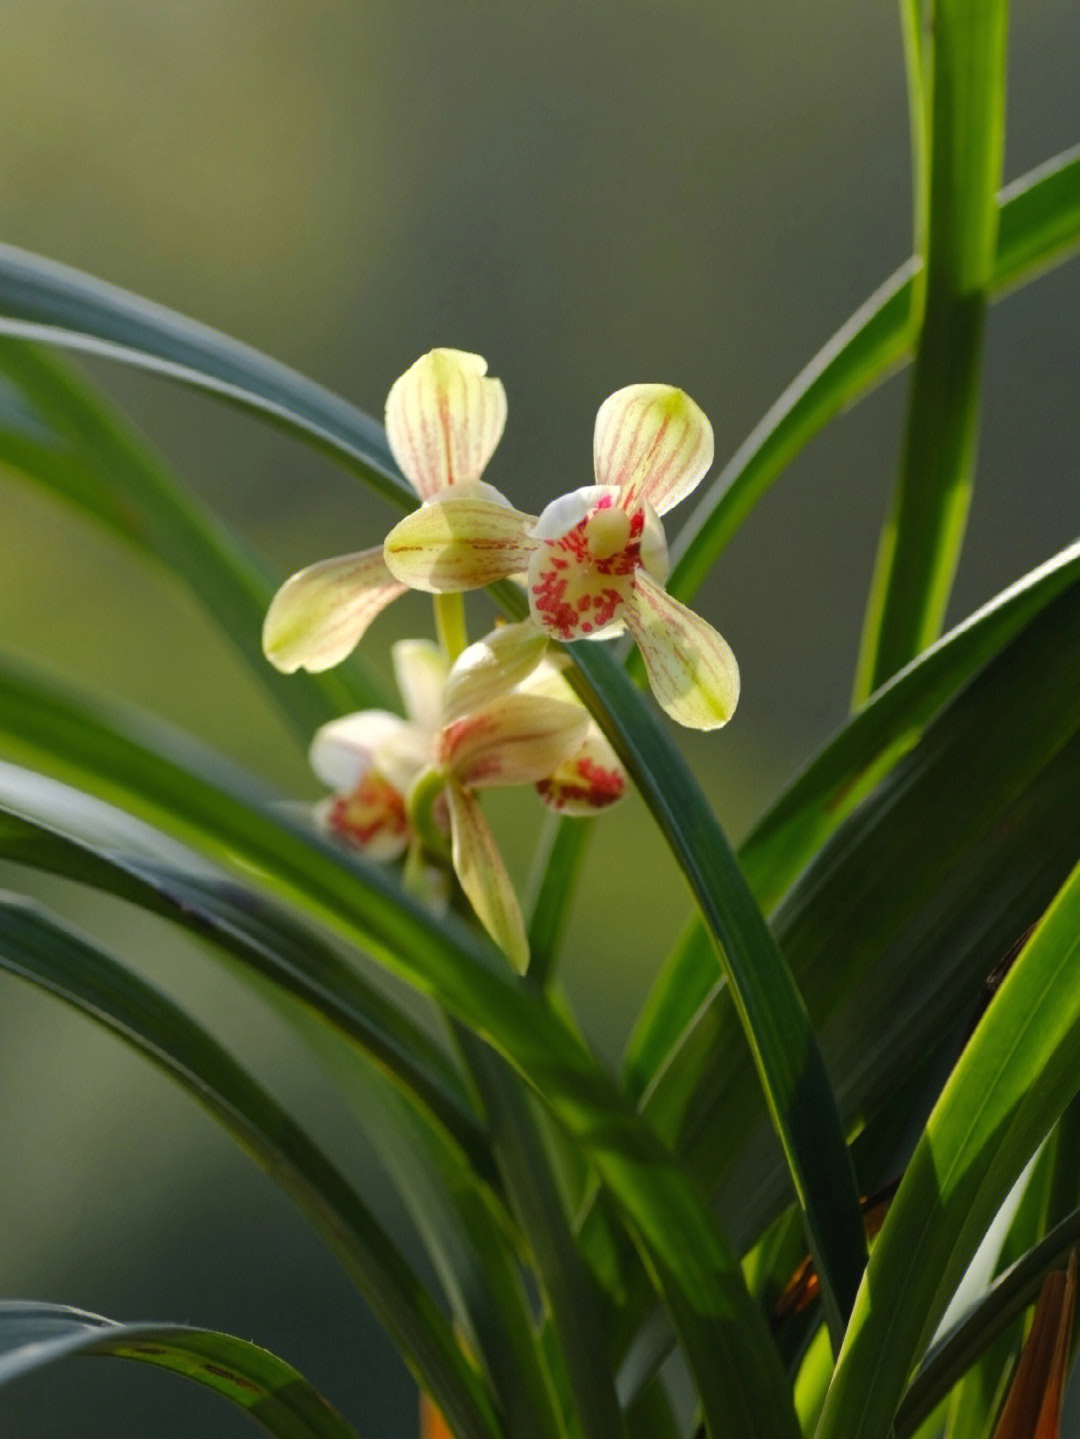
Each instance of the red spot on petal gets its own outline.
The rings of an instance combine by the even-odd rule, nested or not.
[[[326,813],[326,823],[332,834],[352,847],[363,850],[378,836],[406,837],[410,828],[404,798],[397,789],[381,776],[372,771],[365,775],[351,792],[333,797]]]
[[[627,776],[619,769],[606,768],[587,756],[583,756],[536,785],[536,789],[553,809],[562,810],[572,803],[579,805],[585,804],[594,809],[603,809],[619,800],[625,792]],[[571,775],[566,775],[565,768],[571,768]]]

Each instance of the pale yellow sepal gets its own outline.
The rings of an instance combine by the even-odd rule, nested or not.
[[[507,401],[501,381],[486,377],[487,363],[480,355],[441,347],[422,356],[393,384],[387,398],[385,418],[388,442],[396,461],[421,498],[428,500],[451,486],[478,480],[499,441],[506,421]]]
[[[512,885],[477,798],[454,780],[446,789],[451,826],[453,866],[463,890],[489,935],[506,954],[517,971],[523,975],[528,968],[529,950],[523,917]]]
[[[488,705],[445,726],[436,737],[435,762],[454,775],[457,781],[473,789],[537,783],[579,748],[585,737],[589,716],[579,704],[568,704],[537,695],[516,692],[493,699]]]
[[[543,657],[548,645],[548,637],[528,619],[519,623],[500,626],[464,650],[455,662],[447,680],[442,697],[444,721],[449,722],[486,705],[489,701],[512,688],[531,674]]]
[[[425,504],[394,526],[385,540],[383,554],[391,574],[406,587],[434,593],[463,591],[483,586],[525,570],[537,543],[526,535],[536,519],[507,505],[483,499],[447,497],[437,503]]]
[[[409,720],[428,734],[433,733],[443,721],[443,694],[449,670],[448,661],[440,646],[427,639],[405,639],[395,642],[391,649],[391,658],[396,684]]]
[[[617,485],[621,492],[620,504],[627,509],[642,498],[661,516],[695,489],[713,462],[714,442],[710,422],[695,402],[684,392],[668,385],[638,384],[620,389],[603,402],[597,414],[594,433],[594,462],[597,485]]]
[[[739,668],[730,647],[712,627],[674,599],[642,569],[635,572],[631,600],[623,610],[627,627],[640,649],[654,696],[663,709],[677,722],[691,729],[710,730],[725,725],[736,708],[740,687]]]
[[[407,587],[389,573],[380,548],[320,561],[291,576],[274,595],[264,622],[262,640],[264,653],[275,667],[289,674],[302,667],[312,672],[330,669],[348,656],[375,617]]]

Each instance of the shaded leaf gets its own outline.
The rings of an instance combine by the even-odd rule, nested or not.
[[[204,612],[232,642],[306,745],[314,728],[337,714],[379,702],[378,689],[355,668],[319,678],[305,676],[290,684],[266,663],[260,644],[260,632],[274,587],[264,566],[233,536],[207,506],[185,490],[110,406],[49,353],[23,342],[0,337],[0,459],[40,483],[52,494],[96,522],[139,555],[158,564],[183,583]]]
[[[924,736],[833,834],[775,916],[776,931],[819,1032],[846,1119],[872,1116],[923,1066],[925,1073],[911,1097],[934,1090],[934,1054],[949,1064],[986,974],[1050,900],[1075,860],[1077,843],[1068,803],[1077,790],[1075,754],[1080,746],[1080,687],[1065,681],[1058,658],[1071,633],[1080,638],[1080,599],[1075,584],[1023,627],[962,694],[941,712]],[[703,934],[690,935],[658,995],[654,1030],[642,1030],[637,1041],[647,1059],[631,1070],[652,1121],[687,1157],[709,1187],[722,1187],[725,1219],[742,1245],[752,1240],[776,1210],[782,1192],[775,1145],[767,1141],[762,1107],[753,1100],[731,996],[709,979]],[[922,703],[917,665],[881,695],[881,729],[872,705],[806,771],[809,825],[832,829],[828,798],[838,792],[845,807],[843,754],[873,773],[873,751],[886,752]],[[977,626],[927,659],[928,698],[947,674],[956,683],[982,651]],[[785,828],[798,849],[798,808],[782,800],[774,813],[781,867]],[[678,1045],[665,1052],[663,1042],[686,1017]],[[1019,591],[1015,602],[1024,608],[1039,592]],[[1004,606],[991,623],[1009,633]],[[1058,577],[1075,575],[1075,551]],[[1057,570],[1042,578],[1052,595]]]
[[[275,1180],[293,1199],[331,1247],[364,1294],[411,1367],[463,1433],[488,1439],[498,1431],[490,1405],[471,1368],[466,1364],[445,1320],[395,1246],[339,1173],[285,1113],[215,1041],[162,994],[26,901],[0,900],[0,967],[53,993],[115,1033],[183,1086]]]
[[[761,1439],[794,1434],[792,1400],[762,1318],[750,1299],[736,1258],[707,1211],[704,1199],[544,996],[516,979],[491,948],[449,917],[438,928],[386,873],[345,864],[324,842],[268,812],[253,790],[173,736],[168,747],[187,761],[183,766],[125,735],[115,718],[106,723],[86,703],[59,696],[8,663],[0,668],[0,752],[104,797],[231,868],[241,867],[248,881],[369,953],[495,1046],[519,1070],[586,1153],[616,1201],[662,1288],[725,1338],[732,1361],[723,1382],[757,1417]]]
[[[759,903],[770,910],[814,854],[915,743],[924,725],[964,683],[1080,574],[1080,544],[1074,544],[1018,581],[957,627],[880,690],[824,747],[756,825],[739,850],[739,862]],[[711,998],[717,981],[708,938],[700,917],[693,917],[676,943],[638,1018],[624,1061],[627,1081],[639,1096],[656,1080],[666,1085],[672,1104],[681,1089],[685,1103],[700,1079],[709,1051],[703,1029],[690,1030],[695,1015]],[[675,1050],[685,1036],[680,1057],[676,1062]]]
[[[469,1154],[480,1175],[490,1174],[490,1157],[458,1070],[428,1034],[359,974],[326,942],[325,937],[265,894],[117,808],[49,778],[0,761],[0,854],[11,860],[70,878],[121,898],[184,927],[275,984],[353,1042],[417,1100],[426,1105]]]
[[[874,1249],[822,1417],[818,1439],[867,1439],[888,1434],[907,1380],[988,1225],[1032,1153],[1080,1086],[1080,994],[1074,980],[1080,952],[1080,870],[1074,871],[1020,955],[958,1062],[928,1121]]]
[[[74,1355],[106,1355],[161,1367],[206,1387],[239,1407],[276,1439],[348,1439],[356,1433],[296,1371],[277,1356],[248,1342],[222,1333],[173,1324],[120,1324],[77,1310],[53,1305],[0,1301],[0,1385]]]

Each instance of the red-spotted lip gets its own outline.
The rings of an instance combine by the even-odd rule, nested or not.
[[[626,775],[621,769],[602,765],[587,756],[582,756],[539,783],[535,787],[549,806],[561,811],[572,805],[595,810],[606,808],[623,797],[627,783]]]
[[[618,493],[610,487],[598,488],[597,500],[573,526],[560,535],[542,540],[529,565],[528,580],[530,608],[535,623],[564,641],[590,636],[618,621],[630,595],[633,575],[641,564],[641,539],[645,524],[644,508],[638,506],[630,516],[630,537],[628,543],[609,557],[597,558],[589,549],[589,523],[593,515],[616,504]]]
[[[395,787],[375,772],[368,772],[351,791],[333,797],[325,809],[325,821],[328,829],[339,839],[361,850],[369,849],[376,841],[392,843],[399,840],[404,843],[410,828],[405,799]]]

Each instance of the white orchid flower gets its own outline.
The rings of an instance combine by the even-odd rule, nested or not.
[[[445,495],[441,504],[425,506],[399,523],[388,535],[383,552],[389,571],[405,586],[437,593],[470,589],[526,571],[531,619],[544,632],[562,641],[607,637],[627,628],[640,648],[655,697],[668,714],[682,725],[705,730],[723,726],[734,711],[739,693],[739,669],[729,646],[711,626],[665,593],[668,565],[666,540],[660,517],[697,487],[713,460],[713,435],[707,417],[683,391],[662,385],[634,385],[616,392],[603,403],[597,415],[594,441],[595,485],[579,489],[549,504],[538,519],[516,510],[499,494]]]
[[[448,842],[451,861],[463,890],[486,929],[522,972],[529,961],[524,921],[505,867],[476,797],[478,790],[495,786],[534,785],[547,805],[570,814],[592,813],[616,800],[626,790],[626,776],[587,715],[557,672],[530,674],[539,660],[536,631],[527,625],[506,627],[494,649],[503,663],[491,662],[486,641],[468,648],[451,669],[438,646],[424,640],[401,641],[392,647],[393,666],[407,716],[380,711],[360,712],[331,722],[318,730],[309,753],[314,771],[336,793],[319,807],[319,817],[326,830],[376,860],[397,858],[416,838]],[[516,674],[527,681],[514,687]]]
[[[387,399],[385,420],[388,441],[396,462],[425,505],[437,503],[446,493],[477,496],[489,501],[499,493],[479,480],[502,434],[506,417],[506,396],[500,380],[486,377],[487,361],[477,355],[450,349],[434,349],[413,364],[392,386]],[[320,561],[291,576],[273,597],[263,627],[263,649],[269,660],[283,672],[326,670],[345,660],[376,616],[408,587],[389,573],[380,547]]]

